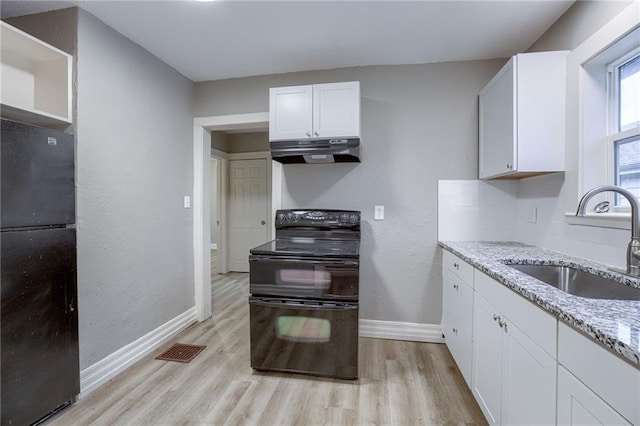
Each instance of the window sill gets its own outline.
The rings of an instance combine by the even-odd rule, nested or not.
[[[565,213],[565,218],[568,224],[573,225],[589,226],[607,228],[630,230],[631,228],[631,213],[604,213],[600,214],[596,213],[587,213],[584,217],[576,216],[575,213]]]

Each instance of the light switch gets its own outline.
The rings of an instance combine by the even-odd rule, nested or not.
[[[184,208],[187,209],[191,207],[191,203],[190,196],[184,196]]]
[[[377,220],[384,220],[384,206],[376,205],[374,209],[374,219]]]

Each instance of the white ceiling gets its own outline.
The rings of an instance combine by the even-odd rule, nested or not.
[[[323,1],[267,1],[220,0],[207,3],[195,1],[4,1],[0,2],[0,16],[4,18],[77,5],[88,11],[192,80],[201,81],[267,74],[368,65],[420,63],[503,58],[525,50],[570,7],[574,0],[430,1]]]

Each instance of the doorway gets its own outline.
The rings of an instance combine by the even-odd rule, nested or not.
[[[211,315],[211,239],[212,231],[211,208],[212,200],[211,181],[212,155],[217,158],[218,184],[221,189],[218,197],[219,225],[220,229],[217,244],[217,262],[218,272],[224,273],[229,271],[228,256],[229,224],[227,210],[229,167],[230,161],[239,160],[265,159],[266,171],[267,193],[271,195],[266,197],[266,216],[265,224],[267,240],[272,238],[275,211],[280,208],[281,192],[281,166],[271,161],[269,152],[250,152],[230,153],[222,151],[216,146],[212,151],[212,132],[221,131],[231,133],[253,132],[257,130],[267,131],[268,125],[268,113],[254,113],[234,115],[194,118],[194,138],[193,229],[194,251],[194,295],[198,320],[202,321]]]

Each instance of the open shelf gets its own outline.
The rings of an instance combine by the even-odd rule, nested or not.
[[[0,20],[1,60],[1,70],[0,99],[2,116],[37,125],[58,125],[71,123],[72,99],[71,81],[72,71],[72,56]]]

